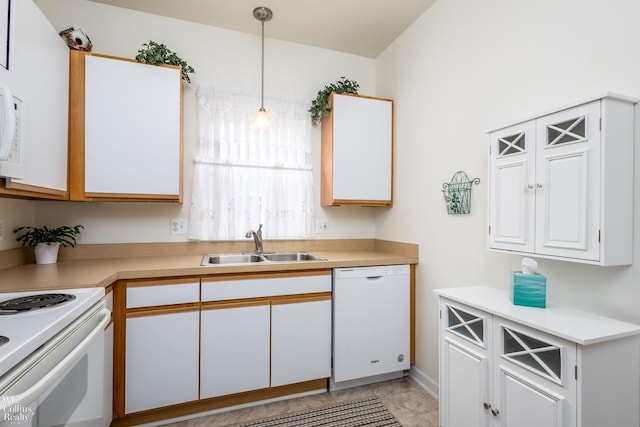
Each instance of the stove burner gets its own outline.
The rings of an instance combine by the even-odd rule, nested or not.
[[[1,346],[9,342],[9,338],[5,336],[0,336],[0,346]]]
[[[0,315],[5,314],[15,314],[27,311],[30,311],[53,306],[74,300],[76,298],[74,295],[66,294],[38,294],[28,296],[20,297],[0,302]]]

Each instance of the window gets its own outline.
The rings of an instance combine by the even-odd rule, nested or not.
[[[245,239],[246,232],[263,224],[263,234],[265,238],[302,238],[311,236],[313,229],[313,196],[311,158],[310,120],[307,103],[296,100],[266,99],[265,104],[271,120],[271,130],[259,130],[252,127],[260,101],[258,97],[210,88],[200,88],[197,93],[199,137],[199,150],[194,162],[193,189],[189,238],[201,240],[228,240]]]

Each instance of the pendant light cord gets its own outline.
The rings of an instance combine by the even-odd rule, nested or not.
[[[263,19],[261,20],[262,26],[262,41],[261,62],[261,109],[264,110],[264,26],[265,20]]]

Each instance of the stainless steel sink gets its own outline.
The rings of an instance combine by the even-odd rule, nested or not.
[[[210,254],[204,256],[201,263],[202,266],[212,265],[229,264],[239,264],[250,263],[263,262],[264,260],[260,255],[254,254]]]
[[[286,262],[309,261],[326,261],[326,259],[316,255],[310,253],[304,252],[288,252],[286,253],[266,253],[262,255],[267,261],[280,262],[286,261]]]
[[[327,261],[322,257],[306,252],[270,252],[261,254],[251,253],[238,253],[216,254],[208,254],[204,255],[201,262],[201,266],[206,266],[232,264],[242,264],[266,262],[291,262],[314,261]]]

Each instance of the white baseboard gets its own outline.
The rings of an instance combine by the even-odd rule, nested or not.
[[[421,371],[414,366],[412,366],[409,372],[409,376],[419,385],[424,389],[433,397],[437,400],[439,400],[439,385]]]

